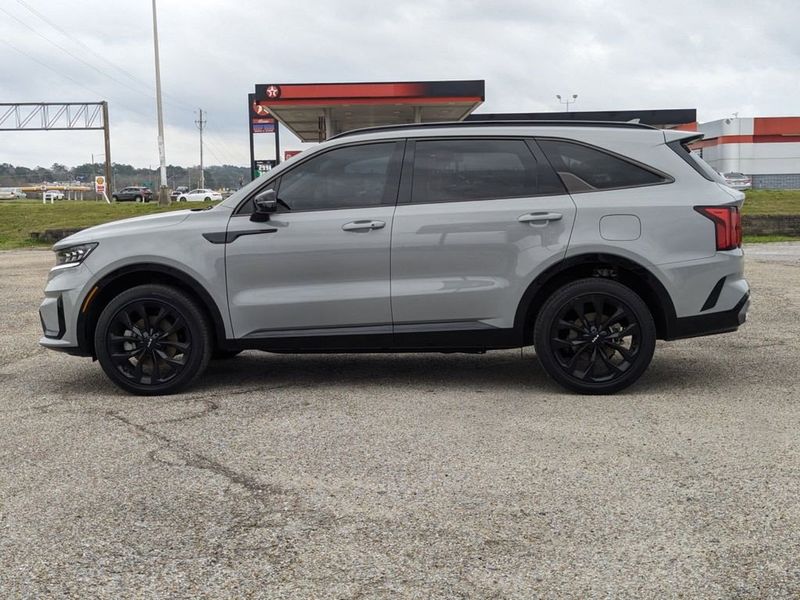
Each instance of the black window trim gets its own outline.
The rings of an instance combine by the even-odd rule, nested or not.
[[[697,134],[699,135],[676,139],[665,144],[676,153],[680,158],[705,179],[712,182],[715,182],[714,178],[703,170],[702,167],[693,160],[690,155],[692,151],[688,148],[688,144],[703,138],[703,134]]]
[[[538,140],[558,141],[571,143],[583,146],[596,151],[606,154],[640,168],[653,174],[663,178],[663,181],[645,184],[629,185],[587,190],[569,191],[568,186],[561,180],[568,194],[572,195],[576,194],[597,193],[627,189],[633,189],[665,185],[671,184],[675,182],[674,177],[658,169],[629,157],[608,149],[585,142],[577,139],[554,136],[536,136],[532,138],[555,173],[561,179],[557,171],[550,161],[543,149],[538,144]]]
[[[348,147],[366,146],[382,143],[391,143],[396,145],[395,153],[390,160],[390,170],[394,162],[394,167],[399,169],[401,176],[407,149],[407,138],[388,138],[334,145],[321,151],[310,153],[291,168],[269,179],[243,199],[233,211],[232,217],[250,216],[252,199],[261,192],[273,188],[279,194],[282,177],[309,161],[332,151]],[[395,198],[394,202],[383,203],[372,206],[357,206],[300,210],[285,210],[280,207],[276,214],[297,214],[313,212],[326,212],[340,210],[358,210],[368,208],[390,207],[397,205],[401,181],[395,184]]]
[[[565,185],[563,191],[557,192],[538,193],[525,195],[457,200],[437,200],[415,201],[413,195],[414,162],[416,150],[416,142],[461,140],[476,141],[520,140],[524,142],[533,160],[537,166],[537,182],[541,178],[543,169],[553,169],[549,162],[541,163],[546,159],[538,144],[535,148],[530,145],[534,138],[529,135],[507,135],[503,136],[491,135],[448,135],[446,136],[426,136],[410,138],[408,140],[400,187],[401,191],[398,201],[398,206],[407,205],[450,204],[464,202],[489,202],[525,198],[534,198],[566,195],[567,193]],[[553,171],[554,176],[561,182],[557,174]]]

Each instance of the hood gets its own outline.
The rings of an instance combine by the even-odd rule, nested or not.
[[[148,231],[155,229],[175,226],[182,222],[192,213],[191,209],[173,211],[130,218],[114,221],[84,229],[59,241],[53,246],[54,250],[77,244],[95,241],[109,237]]]

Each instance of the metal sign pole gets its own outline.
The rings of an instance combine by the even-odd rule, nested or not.
[[[254,146],[253,127],[253,110],[254,94],[248,94],[248,121],[249,137],[250,159],[250,179],[251,181],[255,179],[255,173],[256,169],[255,164]]]

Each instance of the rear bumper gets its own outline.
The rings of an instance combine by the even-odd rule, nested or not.
[[[750,296],[747,292],[733,308],[729,310],[676,319],[670,330],[670,335],[665,339],[672,340],[725,333],[736,331],[746,320],[746,316],[750,305]]]

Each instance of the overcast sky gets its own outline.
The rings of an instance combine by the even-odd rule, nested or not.
[[[206,164],[248,164],[246,97],[256,83],[485,79],[487,100],[478,112],[561,110],[555,95],[579,94],[575,110],[697,108],[700,122],[730,116],[800,115],[800,3],[795,0],[754,1],[534,0],[343,0],[278,2],[241,0],[159,0],[158,12],[165,110],[167,163],[187,166],[199,163],[195,110],[207,111]],[[151,1],[72,0],[0,0],[0,102],[109,100],[113,161],[141,166],[158,166],[155,108]],[[0,132],[0,161],[27,166],[82,163],[103,152],[102,132]],[[302,146],[287,133],[285,148]]]

